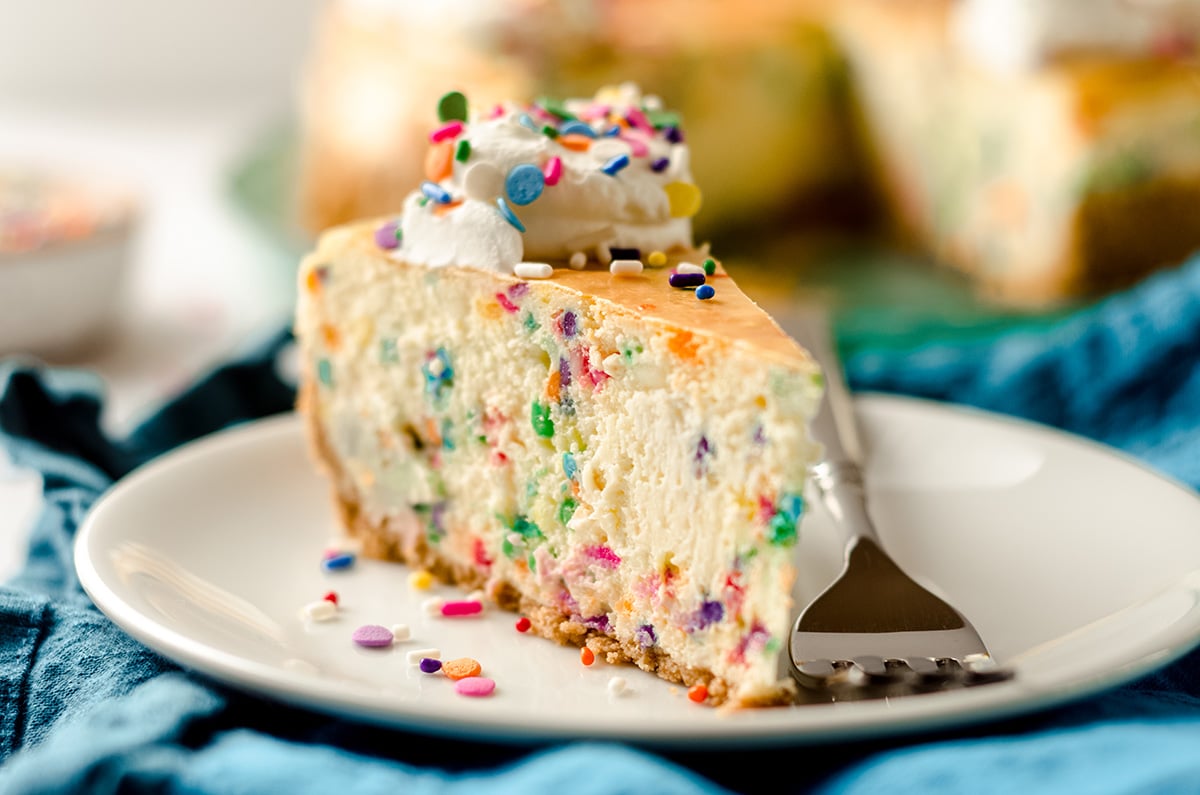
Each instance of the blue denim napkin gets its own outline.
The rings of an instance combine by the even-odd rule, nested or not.
[[[293,388],[278,376],[277,355],[289,342],[285,333],[201,381],[124,439],[108,439],[100,429],[101,389],[87,374],[12,364],[0,366],[0,441],[17,464],[42,473],[46,505],[31,538],[28,564],[0,593],[0,793],[365,793],[432,792],[709,793],[736,791],[843,793],[955,791],[959,792],[1200,792],[1200,654],[1196,653],[1141,681],[1057,710],[942,734],[788,749],[719,751],[653,750],[617,743],[572,743],[523,748],[451,741],[366,726],[257,699],[182,670],[126,636],[93,607],[78,585],[71,563],[72,535],[96,497],[131,468],[190,439],[226,426],[291,409]],[[1034,334],[1014,333],[986,342],[940,343],[912,351],[862,349],[847,363],[853,386],[965,403],[1049,423],[1120,447],[1196,487],[1200,485],[1200,264],[1200,259]]]

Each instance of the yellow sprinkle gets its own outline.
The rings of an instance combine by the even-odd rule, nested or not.
[[[665,265],[667,260],[665,253],[658,251],[653,251],[648,255],[647,260],[648,264],[655,267],[660,267]]]
[[[423,570],[419,570],[410,574],[409,579],[409,586],[417,590],[428,590],[433,584],[434,580],[433,576],[429,571]]]
[[[693,183],[673,182],[663,186],[669,200],[670,215],[674,217],[692,217],[699,211],[702,200],[701,190]]]

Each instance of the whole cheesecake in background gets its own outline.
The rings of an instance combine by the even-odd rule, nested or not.
[[[303,224],[314,233],[329,226],[394,211],[419,177],[426,133],[436,119],[433,109],[439,95],[452,87],[466,92],[479,107],[514,97],[591,95],[597,86],[632,81],[668,96],[687,123],[696,176],[710,196],[699,222],[704,240],[719,229],[796,219],[800,203],[811,216],[854,213],[854,207],[834,206],[833,198],[847,195],[859,176],[846,118],[841,111],[841,62],[826,31],[814,23],[815,0],[744,0],[738,3],[695,3],[688,0],[444,0],[435,4],[406,0],[334,0],[321,11],[302,83],[299,202]]]
[[[302,351],[301,405],[317,459],[330,478],[345,527],[371,555],[422,566],[528,616],[536,633],[561,642],[585,645],[612,662],[628,661],[688,686],[703,685],[708,703],[755,705],[790,703],[791,683],[780,662],[792,618],[791,596],[807,472],[819,451],[806,432],[823,387],[815,362],[734,284],[718,263],[693,246],[690,221],[702,203],[679,116],[631,87],[604,89],[594,100],[475,107],[471,112],[458,92],[442,97],[421,187],[405,200],[401,215],[329,230],[303,264],[296,327]]]
[[[1178,263],[1200,245],[1200,90],[1191,56],[1200,33],[1200,4],[1194,0],[953,0],[849,0],[839,5],[832,24],[849,63],[864,133],[895,222],[918,244],[967,274],[989,293],[1007,302],[1035,305],[1097,294],[1128,285],[1156,267]]]

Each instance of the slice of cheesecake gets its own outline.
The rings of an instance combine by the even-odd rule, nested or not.
[[[448,581],[483,590],[498,604],[528,616],[536,633],[703,688],[710,703],[758,704],[787,702],[790,680],[779,666],[792,616],[793,561],[808,467],[819,452],[806,430],[821,395],[821,377],[814,361],[735,285],[718,263],[691,248],[690,217],[699,201],[676,120],[613,95],[586,121],[559,106],[499,110],[467,126],[461,95],[447,95],[449,120],[435,132],[430,181],[407,201],[401,217],[329,230],[302,264],[296,330],[304,358],[301,404],[317,457],[332,481],[345,526],[370,555],[425,567]],[[442,161],[438,147],[455,151],[453,162]],[[535,251],[547,263],[518,262]]]

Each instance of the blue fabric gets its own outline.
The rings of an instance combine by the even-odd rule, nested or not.
[[[195,436],[291,408],[293,389],[277,376],[276,356],[289,341],[285,334],[205,378],[124,439],[108,439],[100,429],[101,389],[87,374],[14,364],[0,365],[0,441],[17,463],[42,473],[46,505],[31,537],[28,563],[0,594],[0,793],[222,793],[573,792],[714,793],[728,791],[843,793],[956,791],[1143,793],[1200,792],[1200,653],[1132,684],[1051,712],[939,734],[791,749],[669,752],[613,743],[568,743],[530,748],[439,740],[344,721],[254,698],[185,672],[123,634],[91,605],[76,581],[70,559],[73,533],[96,497],[131,468]],[[1194,486],[1200,486],[1200,264],[1200,259],[1035,333],[1012,333],[987,342],[942,342],[912,351],[860,349],[848,363],[853,386],[971,404],[1044,422],[1118,446]]]

